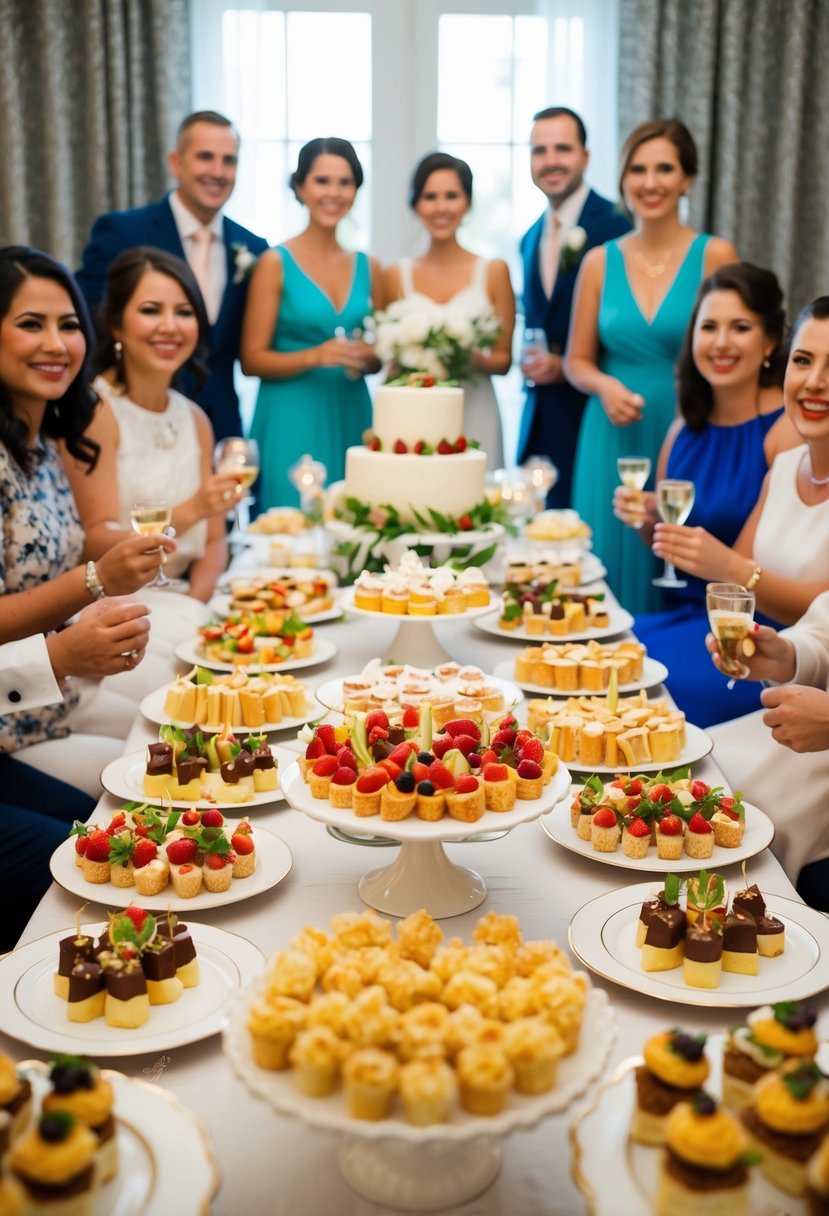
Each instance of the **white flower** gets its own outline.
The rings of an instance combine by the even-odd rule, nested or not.
[[[565,240],[565,247],[577,253],[583,248],[587,240],[587,234],[584,228],[577,225],[571,228],[567,234]]]
[[[236,243],[232,247],[235,252],[234,257],[234,263],[235,273],[233,279],[233,284],[240,284],[250,273],[257,260],[256,256],[249,250],[247,246],[241,243]]]
[[[414,311],[407,315],[402,317],[397,328],[397,341],[402,345],[424,343],[432,327],[433,319],[423,311]]]
[[[472,347],[474,340],[473,322],[471,318],[458,309],[451,309],[446,312],[444,327],[449,336],[466,348]]]

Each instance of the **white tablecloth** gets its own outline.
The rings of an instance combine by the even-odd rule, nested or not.
[[[151,1074],[205,1120],[211,1131],[224,1182],[213,1209],[220,1216],[377,1216],[385,1210],[360,1198],[343,1182],[336,1162],[336,1138],[273,1113],[237,1080],[215,1037],[203,1043],[156,1054],[112,1061],[112,1066],[139,1078]],[[644,882],[645,876],[594,863],[555,846],[535,821],[494,842],[446,845],[450,857],[482,873],[490,893],[478,911],[441,923],[447,936],[458,934],[468,940],[478,917],[489,910],[518,915],[527,938],[553,938],[565,945],[570,918],[585,902],[626,882]],[[278,834],[290,847],[295,865],[286,879],[268,893],[212,913],[199,912],[193,918],[245,936],[270,956],[308,923],[325,927],[334,912],[361,906],[356,884],[366,870],[383,863],[393,850],[343,844],[283,802],[252,814],[253,822]],[[468,1216],[568,1216],[585,1211],[585,1203],[570,1177],[569,1112],[548,1119],[531,1132],[518,1132],[504,1141],[502,1172],[485,1194],[452,1211]],[[647,1036],[678,1023],[690,1030],[726,1030],[733,1018],[729,1012],[664,1004],[596,979],[609,993],[619,1032],[610,1063],[640,1051]],[[338,656],[322,668],[298,672],[312,688],[333,676],[356,672],[371,658],[386,652],[396,624],[362,619],[322,626],[319,632],[339,645]],[[463,620],[435,626],[439,639],[455,659],[491,670],[496,663],[515,654],[516,645],[486,635]],[[74,924],[79,901],[53,885],[35,913],[22,940],[28,941]],[[795,897],[794,890],[771,852],[752,862],[750,876],[766,894]],[[128,751],[155,737],[154,728],[139,717],[127,745]],[[695,769],[703,779],[718,783],[718,772],[710,757]],[[0,1049],[20,1059],[22,1045],[0,1034]],[[823,996],[817,1002],[825,1026],[829,1002]],[[104,795],[100,810],[118,807],[117,800]],[[98,918],[94,904],[84,918]]]

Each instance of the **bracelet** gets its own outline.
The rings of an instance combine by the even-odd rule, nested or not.
[[[94,600],[99,600],[106,597],[107,594],[100,578],[94,561],[89,560],[86,566],[85,581],[87,590]]]
[[[758,564],[754,569],[750,577],[746,582],[745,587],[747,591],[754,591],[754,590],[759,582],[763,572],[761,567]]]

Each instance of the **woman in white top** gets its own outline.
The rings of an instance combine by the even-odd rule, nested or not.
[[[464,430],[467,437],[478,441],[486,453],[489,470],[504,466],[503,442],[499,410],[490,375],[503,375],[510,369],[512,338],[515,321],[515,301],[507,265],[503,260],[486,261],[460,246],[456,233],[472,202],[472,173],[466,162],[448,154],[437,152],[424,157],[413,172],[409,204],[431,238],[427,251],[420,258],[402,260],[384,271],[384,293],[387,303],[403,298],[416,302],[425,299],[472,318],[493,310],[500,324],[500,335],[489,351],[474,351],[475,379],[465,383]]]
[[[787,414],[804,443],[777,455],[765,479],[760,496],[732,551],[703,529],[658,523],[654,531],[653,552],[672,561],[681,570],[711,581],[726,581],[753,586],[758,610],[782,624],[792,624],[804,614],[815,597],[829,588],[829,347],[829,296],[821,297],[802,311],[793,327],[784,385],[784,400]]]
[[[89,474],[69,457],[65,463],[89,546],[98,556],[130,531],[130,510],[137,500],[162,500],[173,506],[171,522],[177,537],[177,551],[166,567],[167,574],[188,578],[190,597],[206,602],[227,563],[224,517],[241,487],[231,475],[212,473],[214,439],[211,424],[203,411],[171,386],[182,366],[204,375],[200,362],[207,345],[208,325],[203,300],[191,271],[184,261],[155,248],[141,247],[123,252],[110,266],[101,320],[106,337],[96,359],[101,372],[93,383],[101,401],[86,434],[100,446],[99,462]]]

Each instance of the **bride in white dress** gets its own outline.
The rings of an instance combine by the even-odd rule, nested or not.
[[[501,334],[490,350],[474,352],[475,379],[465,382],[464,434],[478,441],[487,455],[487,467],[491,470],[504,466],[504,455],[500,415],[490,375],[503,375],[510,369],[512,338],[515,320],[515,301],[506,262],[499,260],[486,261],[460,246],[456,233],[472,202],[472,173],[465,161],[445,153],[432,153],[422,159],[413,173],[409,203],[430,237],[429,247],[420,258],[403,259],[383,272],[386,304],[399,299],[428,300],[474,317],[492,308],[500,323]]]

